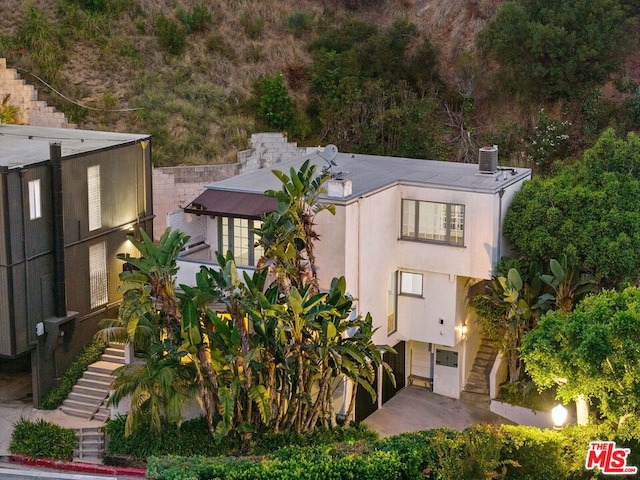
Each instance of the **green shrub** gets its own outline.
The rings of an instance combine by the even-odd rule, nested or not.
[[[262,35],[264,28],[264,18],[260,16],[254,17],[247,11],[242,13],[240,19],[240,23],[244,30],[246,34],[251,40],[255,40],[259,39]]]
[[[336,456],[334,451],[321,451],[300,446],[299,451],[286,459],[272,458],[259,460],[253,459],[237,459],[226,457],[211,458],[193,457],[189,458],[175,457],[151,457],[147,471],[147,478],[153,480],[207,480],[211,479],[246,480],[268,480],[276,478],[282,480],[349,479],[388,480],[399,479],[400,459],[392,452],[373,451],[360,455],[352,455]]]
[[[178,55],[182,53],[186,46],[186,38],[187,32],[185,27],[175,19],[166,17],[164,14],[160,14],[156,21],[155,28],[160,48],[166,52],[174,55]]]
[[[72,429],[64,428],[41,419],[34,422],[22,418],[14,424],[14,429],[9,447],[9,451],[14,454],[26,455],[31,458],[45,458],[61,460],[71,460],[73,456],[73,452],[77,444],[75,433]]]
[[[362,425],[347,428],[321,429],[299,435],[295,431],[279,432],[259,432],[248,442],[234,443],[226,439],[216,442],[210,436],[206,420],[202,417],[184,422],[179,427],[168,423],[163,426],[159,434],[153,433],[148,429],[142,428],[134,430],[128,437],[124,435],[126,417],[119,417],[108,422],[105,426],[105,431],[110,437],[108,454],[113,455],[121,455],[142,459],[152,456],[160,456],[172,454],[184,456],[199,455],[215,456],[226,454],[237,454],[266,455],[288,446],[307,446],[330,445],[342,442],[349,444],[365,441],[370,442],[377,438],[377,434]]]
[[[55,409],[62,404],[63,400],[67,398],[73,387],[82,376],[90,364],[94,363],[99,360],[107,347],[107,343],[100,339],[96,339],[86,346],[73,361],[62,377],[59,384],[53,389],[45,395],[39,407],[46,410],[51,410]]]
[[[300,37],[302,34],[310,29],[313,23],[313,16],[311,13],[300,11],[293,11],[286,20],[286,27],[288,31],[296,37]]]
[[[257,87],[257,91],[260,117],[266,122],[269,127],[283,130],[291,127],[295,118],[293,104],[283,78],[282,73],[274,76],[261,78],[258,82]]]
[[[452,438],[456,436],[457,432],[445,429],[434,429],[430,430],[405,433],[380,440],[375,445],[376,449],[389,452],[395,452],[399,457],[401,466],[399,472],[401,480],[420,480],[425,478],[425,471],[435,471],[439,465],[437,452],[435,446],[437,439],[441,439]]]
[[[517,480],[541,479],[558,480],[566,478],[566,467],[563,455],[563,439],[557,432],[550,430],[543,430],[533,427],[502,425],[501,430],[504,435],[504,439],[502,455],[504,459],[508,459],[515,462],[507,465],[507,478]],[[575,452],[586,454],[586,449],[582,452]]]
[[[189,12],[179,9],[177,13],[179,19],[185,26],[189,33],[196,32],[205,32],[210,28],[213,22],[211,14],[204,3],[199,3],[193,7],[193,9]]]

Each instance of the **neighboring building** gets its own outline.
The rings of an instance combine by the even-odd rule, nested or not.
[[[321,288],[328,288],[333,277],[346,276],[348,290],[356,300],[358,314],[370,312],[378,329],[373,339],[376,343],[394,346],[399,355],[386,357],[396,373],[398,385],[396,389],[382,379],[378,379],[379,402],[386,401],[409,380],[414,379],[430,384],[434,392],[458,399],[468,380],[476,354],[480,346],[482,333],[467,302],[470,289],[488,279],[500,257],[506,253],[502,232],[503,217],[514,195],[531,175],[530,169],[497,168],[497,147],[486,147],[480,150],[480,165],[375,156],[317,152],[272,167],[286,173],[309,158],[318,168],[318,174],[324,168],[333,175],[321,200],[336,205],[336,215],[324,211],[316,219],[320,241],[315,245]],[[184,210],[187,214],[183,225],[193,236],[193,244],[180,258],[179,284],[193,283],[198,265],[215,260],[214,252],[232,249],[239,266],[251,268],[261,255],[254,250],[253,230],[262,215],[274,209],[274,200],[263,195],[266,189],[281,189],[281,183],[269,169],[261,169],[211,184]]]
[[[149,135],[140,135],[12,125],[0,125],[0,246],[0,358],[18,361],[30,355],[34,404],[38,404],[42,397],[56,382],[82,347],[91,341],[100,319],[117,316],[119,274],[124,263],[114,257],[118,253],[135,251],[126,236],[139,230],[152,231],[151,176],[151,149]]]

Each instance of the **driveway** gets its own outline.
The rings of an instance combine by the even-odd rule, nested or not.
[[[365,419],[363,423],[383,437],[390,436],[406,432],[423,430],[443,427],[461,430],[479,423],[487,423],[494,424],[511,423],[510,421],[493,413],[486,409],[475,405],[435,394],[427,389],[415,386],[409,386],[400,391],[382,407]]]

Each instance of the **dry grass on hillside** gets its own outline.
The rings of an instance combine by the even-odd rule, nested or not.
[[[459,59],[463,53],[475,55],[475,38],[503,0],[390,0],[352,12],[345,10],[345,0],[227,0],[206,3],[214,22],[209,31],[190,35],[187,48],[181,56],[168,55],[159,49],[156,34],[156,21],[159,15],[175,18],[177,8],[190,12],[202,0],[180,0],[170,3],[151,0],[139,0],[140,10],[125,13],[110,25],[85,25],[81,31],[105,30],[105,35],[75,40],[66,46],[67,61],[53,87],[82,104],[105,110],[124,109],[138,106],[142,96],[166,96],[164,107],[175,107],[167,120],[166,132],[176,142],[188,142],[190,132],[200,123],[199,135],[205,135],[202,123],[207,124],[204,152],[185,150],[181,155],[181,163],[220,163],[234,160],[236,150],[244,148],[255,122],[237,109],[251,95],[254,83],[260,76],[283,72],[288,79],[295,79],[311,62],[306,46],[314,34],[311,30],[296,38],[287,28],[286,21],[295,12],[303,12],[318,21],[337,24],[351,14],[384,28],[403,17],[416,25],[421,35],[428,35],[439,52],[443,78],[462,92],[475,88],[461,71]],[[180,89],[182,85],[163,79],[180,78],[180,72],[187,72],[189,81],[199,85],[211,85],[225,100],[227,107],[207,117],[188,106],[176,107],[178,100],[172,92],[160,93],[163,88]],[[147,131],[148,127],[137,112],[88,111],[79,124],[80,128]],[[3,0],[9,13],[0,18],[3,34],[14,34],[26,7],[21,0]],[[50,21],[56,23],[56,5],[64,5],[67,0],[33,0],[31,4],[47,14]],[[49,102],[60,107],[65,102],[29,78]],[[305,93],[290,83],[292,97],[303,101]],[[262,23],[261,32],[253,36],[248,30],[256,22]],[[18,58],[15,65],[30,68],[28,58]],[[85,22],[96,21],[90,17],[84,17]]]

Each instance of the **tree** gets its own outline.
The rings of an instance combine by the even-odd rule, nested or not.
[[[560,171],[555,177],[546,179],[536,178],[524,185],[521,191],[516,194],[505,218],[504,234],[520,256],[529,261],[539,261],[546,265],[552,258],[559,259],[564,253],[569,264],[600,279],[604,286],[614,287],[624,281],[634,281],[639,278],[640,266],[640,136],[630,132],[625,139],[617,139],[613,130],[607,130],[593,147],[585,152],[581,161]]]
[[[157,246],[143,233],[143,241],[132,240],[142,255],[139,259],[126,255],[120,256],[138,269],[121,275],[125,296],[118,320],[109,322],[103,336],[125,335],[130,341],[138,341],[141,330],[149,335],[145,366],[128,366],[118,370],[113,403],[131,395],[132,402],[128,430],[146,422],[156,428],[164,421],[177,421],[186,385],[195,384],[212,436],[241,435],[248,438],[259,429],[307,431],[319,426],[336,426],[336,417],[332,393],[336,383],[346,378],[368,390],[374,399],[376,394],[371,385],[376,369],[382,365],[393,378],[390,368],[382,360],[383,353],[392,349],[373,345],[372,319],[368,314],[351,320],[353,300],[347,293],[345,278],[333,279],[329,291],[320,293],[313,246],[318,237],[314,230],[315,215],[324,210],[332,211],[331,206],[318,203],[327,175],[316,177],[314,168],[307,160],[299,170],[291,169],[289,176],[279,171],[273,172],[282,182],[282,190],[266,192],[278,200],[276,211],[263,218],[262,229],[256,230],[265,253],[253,275],[244,274],[241,281],[231,252],[217,255],[218,269],[202,267],[196,276],[194,286],[181,285],[181,292],[174,289],[177,256],[186,239],[182,233],[167,230]],[[224,306],[223,312],[212,309],[214,303]]]
[[[510,1],[504,4],[490,25],[479,37],[480,44],[491,52],[513,79],[514,83],[525,96],[553,99],[572,96],[604,81],[617,69],[623,57],[631,24],[631,15],[626,13],[619,0],[576,0],[572,1],[524,0],[519,2]]]
[[[526,335],[523,340],[521,352],[528,373],[540,389],[558,385],[557,394],[565,403],[583,396],[590,401],[597,400],[598,409],[604,417],[620,426],[625,423],[638,426],[638,416],[640,412],[640,288],[630,287],[621,292],[609,290],[586,298],[571,312],[566,315],[559,311],[549,312],[541,318],[537,328]]]
[[[313,59],[310,69],[310,116],[317,117],[322,138],[336,144],[342,150],[372,154],[416,157],[421,158],[441,158],[447,147],[442,140],[444,127],[440,121],[440,110],[442,83],[438,75],[436,51],[427,38],[420,41],[417,27],[405,20],[397,20],[388,30],[380,31],[376,26],[352,19],[339,28],[327,31],[309,46]]]

